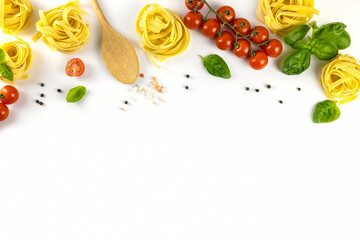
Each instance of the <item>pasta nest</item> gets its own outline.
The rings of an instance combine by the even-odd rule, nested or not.
[[[23,74],[28,70],[29,70],[32,64],[32,51],[28,43],[21,39],[17,37],[17,40],[13,41],[6,42],[0,45],[0,48],[4,51],[5,55],[5,62],[8,67],[12,70],[14,77],[14,81],[10,81],[2,77],[0,79],[4,82],[13,85],[16,80],[21,79],[26,79],[30,76]]]
[[[360,62],[356,59],[348,55],[345,56],[340,53],[335,59],[323,68],[322,72],[322,76],[320,80],[323,86],[325,92],[328,97],[337,103],[342,104],[350,102],[356,99],[359,93],[360,87]]]
[[[297,27],[306,23],[311,20],[314,14],[319,15],[319,11],[314,8],[314,0],[259,0],[257,12],[258,19],[262,22],[266,24],[269,29],[274,33],[277,33],[281,35],[285,35]]]
[[[29,25],[31,21],[30,16],[33,12],[33,8],[31,4],[26,0],[0,0],[0,27],[3,31],[4,34],[14,35],[18,33]]]
[[[39,10],[40,19],[36,25],[38,32],[32,40],[37,41],[40,37],[48,47],[54,51],[59,51],[65,53],[73,53],[77,51],[89,41],[89,25],[83,20],[83,16],[88,14],[79,7],[79,0],[72,0],[63,5],[45,12]]]

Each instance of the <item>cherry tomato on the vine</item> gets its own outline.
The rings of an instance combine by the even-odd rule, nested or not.
[[[84,72],[85,70],[85,66],[81,59],[77,58],[72,58],[74,59],[69,60],[66,65],[65,70],[68,76],[73,77],[77,77],[81,76]]]
[[[192,30],[195,30],[200,28],[203,22],[203,15],[199,12],[193,13],[195,12],[191,11],[187,13],[184,18],[184,23],[186,27]]]
[[[216,39],[216,44],[219,49],[224,50],[229,50],[233,48],[234,42],[235,40],[233,34],[227,31],[223,31]]]
[[[254,55],[249,58],[249,63],[252,68],[256,70],[260,70],[266,67],[268,63],[268,58],[265,52],[261,51],[262,50],[257,50]]]
[[[269,57],[275,58],[279,56],[282,52],[283,48],[282,44],[279,40],[275,39],[273,39],[269,41],[269,42],[266,46],[262,46],[262,48]]]
[[[207,21],[203,24],[201,28],[201,33],[202,31],[203,35],[209,38],[213,38],[217,36],[217,34],[220,30],[221,27],[219,21],[213,18],[209,18],[211,19],[207,19]]]
[[[19,94],[18,90],[14,87],[10,85],[5,85],[0,91],[0,102],[2,102],[4,104],[9,105],[14,103],[18,100],[19,96]]]
[[[231,23],[235,18],[235,11],[232,7],[228,6],[221,6],[217,11],[218,14],[222,16],[222,17],[227,23]],[[221,23],[223,23],[222,19],[217,16],[218,21]]]
[[[5,104],[1,103],[0,104],[0,121],[4,121],[6,118],[7,120],[7,118],[9,114],[9,110],[7,106]]]
[[[245,36],[248,35],[251,29],[251,26],[248,20],[244,18],[237,18],[232,22],[232,26],[234,26],[237,31],[241,34]]]
[[[269,37],[269,32],[265,27],[261,26],[256,26],[255,28],[251,29],[251,35],[253,35],[253,37],[251,37],[251,41],[252,41],[256,44],[260,44],[265,42],[268,41]]]
[[[240,58],[247,58],[249,55],[251,47],[251,44],[245,39],[239,39],[235,45],[233,51],[236,56]]]
[[[202,0],[185,0],[186,7],[190,10],[192,10],[197,6],[198,6],[197,9],[197,10],[201,10],[203,8],[204,4],[205,3],[200,1]]]

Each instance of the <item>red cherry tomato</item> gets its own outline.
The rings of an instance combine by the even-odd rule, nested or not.
[[[186,7],[190,10],[192,10],[197,6],[198,6],[197,9],[197,10],[201,10],[203,8],[204,4],[205,3],[200,1],[202,0],[185,0]]]
[[[79,58],[75,58],[70,60],[69,60],[66,65],[65,70],[68,76],[72,77],[76,77],[80,76],[84,73],[85,69],[85,66],[83,62]]]
[[[195,12],[191,11],[187,13],[184,18],[184,23],[186,27],[192,30],[195,30],[200,28],[203,22],[203,17],[201,13],[199,12],[193,13]]]
[[[14,87],[10,85],[5,85],[0,91],[0,101],[5,104],[8,105],[15,103],[18,99],[19,98],[19,94],[18,90]]]
[[[259,44],[266,42],[269,38],[269,32],[265,27],[261,26],[257,26],[251,30],[251,34],[253,37],[251,39],[254,43]]]
[[[240,58],[247,58],[249,55],[251,47],[251,45],[247,40],[243,39],[239,39],[237,42],[237,46],[234,47],[233,51],[236,56]]]
[[[201,33],[202,31],[203,35],[209,38],[213,38],[217,36],[217,34],[220,30],[221,27],[219,21],[213,18],[210,18],[203,24],[201,28]]]
[[[223,31],[216,39],[216,44],[219,49],[224,50],[228,50],[232,49],[235,40],[233,34],[227,31]]]
[[[275,58],[279,56],[282,52],[283,48],[282,44],[279,40],[275,39],[273,39],[269,41],[268,45],[264,46],[262,46],[262,48],[269,57]]]
[[[0,121],[2,121],[6,120],[9,114],[9,110],[7,106],[5,104],[1,103],[0,104]]]
[[[252,68],[256,70],[260,70],[266,67],[268,63],[268,58],[264,51],[258,50],[257,50],[254,55],[249,58],[249,63]]]
[[[248,20],[244,18],[237,18],[232,22],[232,26],[234,26],[237,31],[241,34],[245,36],[249,34],[251,27],[251,26]]]
[[[217,11],[218,14],[222,16],[222,17],[227,23],[231,23],[235,18],[235,11],[232,7],[228,6],[221,6]],[[222,19],[217,16],[218,21],[221,23],[223,23]]]

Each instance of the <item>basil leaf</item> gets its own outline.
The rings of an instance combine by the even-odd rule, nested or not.
[[[351,42],[351,40],[350,35],[346,32],[345,27],[346,29],[346,25],[342,23],[336,22],[337,23],[332,23],[324,25],[313,32],[313,38],[314,40],[318,40],[320,42],[327,43],[331,42],[337,45],[338,49],[345,49],[350,46]]]
[[[0,60],[1,64],[3,62],[5,62],[5,58],[6,56],[3,50],[0,48]]]
[[[311,60],[311,53],[310,53],[306,50],[296,50],[287,58],[283,64],[282,68],[282,72],[288,75],[298,75],[300,74],[309,68]]]
[[[86,92],[86,88],[83,86],[77,86],[79,87],[72,88],[68,93],[66,99],[66,101],[70,103],[74,103],[80,101],[85,96]]]
[[[331,42],[327,42],[329,43],[325,43],[315,44],[315,45],[312,49],[312,53],[316,56],[321,60],[330,60],[337,56],[338,54],[338,48],[336,44]]]
[[[302,40],[307,34],[311,28],[307,25],[306,26],[305,24],[298,27],[289,33],[283,40],[285,43],[291,46],[296,42]]]
[[[313,116],[313,122],[316,123],[329,123],[335,121],[340,117],[341,113],[336,103],[330,100],[325,100],[325,101],[318,103],[315,109]]]
[[[4,78],[12,82],[14,80],[14,76],[12,71],[11,70],[6,64],[5,62],[1,62],[0,65],[0,75]]]
[[[211,55],[209,55],[209,56],[205,58],[200,55],[200,56],[203,60],[203,63],[208,72],[212,75],[218,77],[228,79],[232,78],[231,77],[231,73],[229,68],[226,62],[219,56],[215,54]]]

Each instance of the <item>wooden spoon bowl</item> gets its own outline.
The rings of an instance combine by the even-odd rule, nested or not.
[[[97,0],[91,0],[91,3],[99,20],[101,26],[102,32],[102,53],[104,62],[111,74],[119,81],[125,84],[130,84],[134,83],[137,79],[139,74],[139,63],[137,55],[134,48],[130,42],[118,32],[114,30],[105,17]]]

